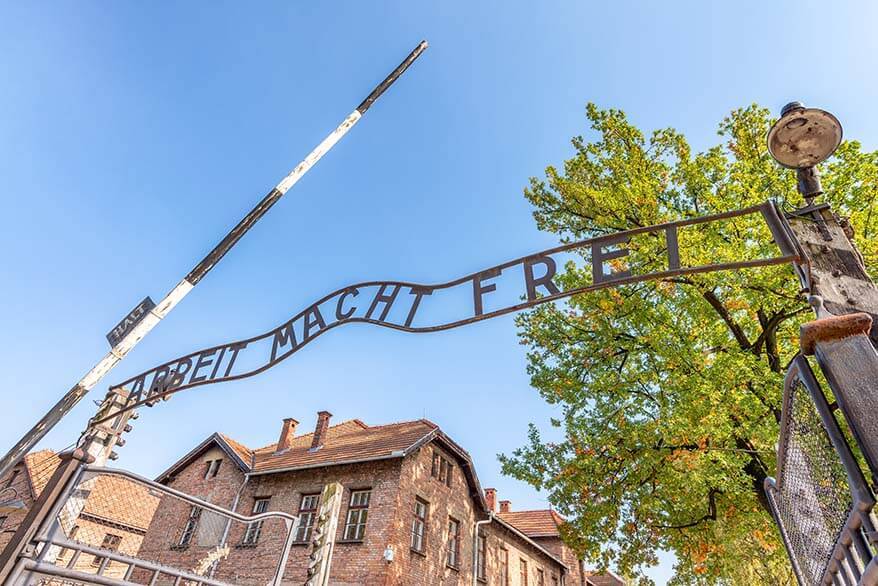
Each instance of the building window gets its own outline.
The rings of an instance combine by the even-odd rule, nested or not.
[[[222,459],[215,459],[206,462],[205,479],[210,479],[216,477],[220,467],[222,463]]]
[[[544,572],[541,568],[537,568],[536,571],[536,586],[545,586],[544,576]]]
[[[476,565],[476,572],[478,580],[486,580],[486,545],[487,539],[485,535],[480,533],[477,538]]]
[[[369,490],[360,490],[356,491],[352,491],[345,526],[343,537],[345,540],[358,541],[363,539],[368,513],[371,491]]]
[[[499,582],[500,586],[509,586],[510,581],[509,574],[509,554],[507,548],[500,548],[499,555]]]
[[[520,558],[520,586],[528,586],[528,565],[525,560]]]
[[[255,545],[258,541],[261,531],[263,520],[258,520],[248,523],[242,542],[243,545]],[[254,515],[265,513],[268,509],[270,498],[271,497],[255,498],[252,513]]]
[[[438,452],[434,450],[431,471],[431,476],[450,487],[452,483],[453,471],[454,466],[449,460],[444,457]]]
[[[104,537],[100,548],[102,549],[114,552],[118,550],[121,543],[122,537],[118,535],[108,533]],[[92,562],[92,566],[100,566],[104,559],[102,556],[95,556]]]
[[[296,541],[303,542],[310,541],[319,503],[319,494],[302,495],[299,510],[299,523],[296,536]]]
[[[449,518],[448,527],[447,556],[446,564],[454,569],[459,567],[460,533],[460,522],[452,518]]]
[[[559,586],[559,581],[558,576],[557,576],[553,574],[551,577],[551,582],[552,586]]]
[[[201,508],[197,506],[193,505],[190,510],[189,515],[185,524],[178,543],[178,547],[188,547],[197,527],[201,512]]]
[[[417,552],[423,553],[425,548],[425,533],[427,520],[428,504],[424,501],[420,499],[416,499],[414,507],[414,516],[412,524],[411,539],[411,549]]]
[[[2,516],[0,516],[0,528],[2,528],[5,524],[8,518],[8,516],[4,515]]]

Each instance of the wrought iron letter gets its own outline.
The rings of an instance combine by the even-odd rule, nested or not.
[[[424,288],[420,288],[412,287],[410,290],[410,294],[415,296],[414,300],[404,325],[406,327],[410,327],[418,307],[423,296],[432,294],[432,290]]]
[[[270,362],[274,362],[277,358],[278,354],[278,349],[282,348],[288,344],[290,344],[289,350],[285,350],[284,354],[294,351],[298,345],[293,326],[293,320],[281,327],[275,330],[272,345]],[[233,355],[232,361],[235,360]]]
[[[593,243],[591,247],[592,253],[592,266],[593,284],[597,285],[602,282],[611,281],[618,278],[622,278],[630,276],[630,270],[614,271],[609,274],[604,273],[604,263],[607,261],[627,256],[628,252],[627,248],[618,247],[616,250],[610,251],[605,250],[605,247],[629,242],[629,236],[624,235],[598,241]]]
[[[385,303],[384,307],[378,321],[384,322],[395,299],[400,289],[400,285],[394,285],[393,291],[390,295],[386,295],[385,291],[388,286],[387,284],[382,284],[367,312],[366,319],[370,319],[374,311],[379,303]]]
[[[336,318],[340,321],[350,318],[356,310],[358,306],[352,306],[347,312],[343,312],[342,307],[346,297],[350,295],[355,297],[359,295],[359,289],[354,287],[346,290],[342,293],[339,296],[336,308]]]
[[[208,375],[199,376],[198,373],[201,368],[208,367],[213,364],[213,357],[218,349],[214,348],[203,352],[199,355],[190,378],[190,383],[194,383],[207,380]]]
[[[192,361],[188,358],[184,358],[179,360],[167,385],[166,390],[174,389],[182,385],[184,380],[192,367]]]
[[[239,342],[230,345],[229,347],[232,353],[229,363],[224,376],[229,376],[231,372],[233,367],[239,351],[247,347],[247,342]],[[292,324],[290,324],[290,328],[292,328]]]
[[[320,329],[324,329],[327,326],[321,313],[318,305],[313,305],[305,312],[303,337],[306,342],[311,336],[311,329],[316,326]]]
[[[536,286],[543,286],[551,296],[561,293],[552,280],[556,272],[556,262],[549,256],[530,257],[524,261],[524,268],[528,302],[537,300],[536,291]],[[545,275],[537,279],[534,278],[533,267],[537,264],[542,264],[546,266],[546,271]]]
[[[496,291],[496,284],[492,284],[482,285],[485,279],[497,277],[501,274],[501,268],[494,268],[477,274],[473,279],[474,312],[477,317],[483,314],[483,304],[482,295],[485,293]]]
[[[151,396],[155,394],[163,392],[166,383],[165,379],[169,376],[170,370],[169,365],[163,365],[155,370],[154,373],[147,396]]]

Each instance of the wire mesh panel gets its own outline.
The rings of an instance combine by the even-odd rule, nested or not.
[[[863,536],[863,530],[872,526],[868,516],[874,503],[839,429],[805,359],[800,356],[791,367],[786,380],[779,450],[777,482],[766,482],[766,489],[783,537],[800,581],[806,584],[832,583],[836,576],[843,583],[856,583],[872,558],[872,551]]]
[[[69,489],[50,529],[37,536],[41,549],[34,566],[30,567],[32,578],[20,584],[58,584],[94,580],[106,583],[213,585],[232,584],[262,586],[279,582],[279,569],[284,567],[292,538],[295,518],[280,511],[246,517],[123,471],[95,468],[86,470]]]

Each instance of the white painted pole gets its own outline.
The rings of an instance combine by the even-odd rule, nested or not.
[[[427,47],[427,41],[422,41],[394,71],[371,92],[368,97],[302,161],[269,192],[183,280],[179,283],[90,370],[52,408],[0,461],[0,477],[21,460],[58,422],[65,415],[157,325],[198,283],[261,217],[315,164],[348,132],[386,89],[390,87]]]

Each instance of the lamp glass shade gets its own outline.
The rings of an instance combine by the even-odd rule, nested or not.
[[[812,167],[831,156],[842,140],[842,126],[835,116],[823,110],[814,108],[799,108],[788,112],[777,121],[768,133],[768,149],[773,158],[781,165],[788,168],[797,169]]]

